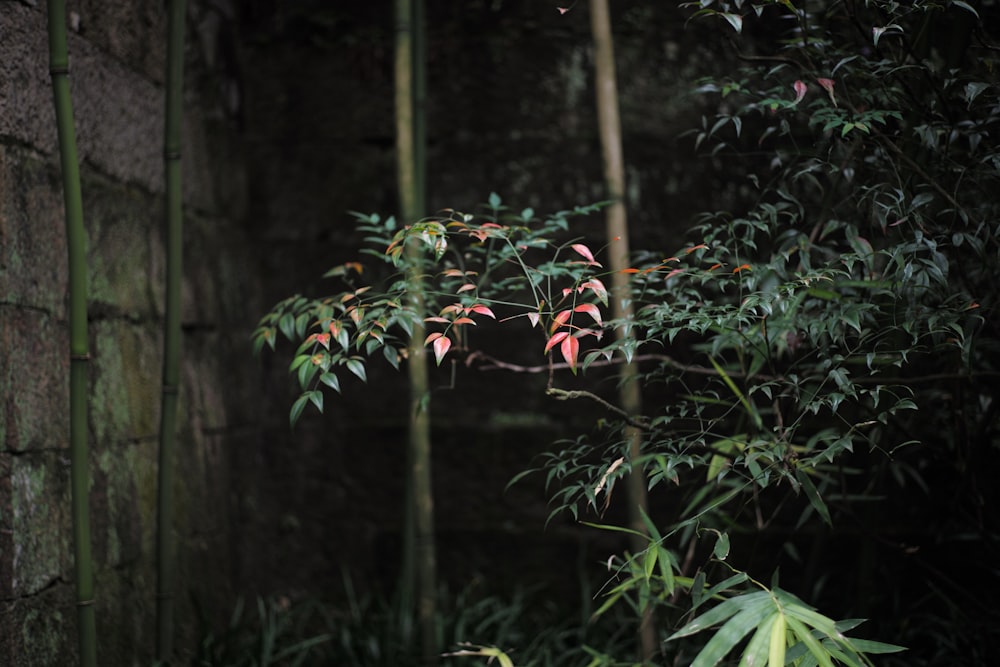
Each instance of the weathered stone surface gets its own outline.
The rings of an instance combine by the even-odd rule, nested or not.
[[[10,493],[3,498],[0,507],[0,571],[4,576],[0,583],[0,599],[8,600],[37,594],[46,588],[69,580],[71,564],[69,545],[69,467],[65,452],[47,451],[20,455],[0,454],[0,470],[6,480],[1,488]]]
[[[140,325],[126,320],[113,319],[94,322],[91,326],[92,344],[90,412],[90,423],[98,447],[111,447],[125,442],[156,438],[159,424],[161,349],[156,327]]]
[[[52,166],[44,163],[28,149],[0,144],[0,304],[16,304],[61,313],[66,303],[67,261],[62,195],[56,186],[56,174]]]
[[[65,325],[42,311],[10,305],[0,305],[0,428],[0,449],[17,452],[35,450],[65,448],[68,444],[68,407],[69,342]]]
[[[75,608],[71,586],[54,586],[34,596],[0,601],[0,664],[21,667],[50,667],[54,665],[69,665],[77,663],[76,654]]]
[[[83,3],[80,33],[69,34],[70,77],[79,159],[119,181],[136,184],[154,193],[163,191],[163,118],[164,96],[159,75],[152,80],[131,68],[135,63],[106,55],[102,47],[123,58],[141,47],[149,57],[148,65],[140,58],[139,68],[163,70],[152,64],[160,61],[165,32],[158,27],[164,21],[162,3],[142,2],[140,18],[136,18],[133,4],[114,0],[97,0]],[[54,111],[48,65],[48,48],[44,8],[30,8],[15,2],[1,2],[0,13],[0,140],[7,137],[51,156],[57,153]],[[182,155],[186,169],[183,181],[186,201],[199,208],[213,211],[223,202],[234,204],[242,183],[238,166],[222,173],[216,168],[218,151],[225,150],[221,132],[215,132],[209,112],[195,100],[185,106],[185,120],[182,135]],[[125,26],[115,23],[111,16],[130,17]],[[98,46],[88,39],[97,32]],[[107,10],[111,4],[118,8],[113,13]],[[141,31],[129,29],[143,24]]]

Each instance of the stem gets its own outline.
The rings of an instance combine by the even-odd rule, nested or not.
[[[48,0],[48,25],[50,56],[50,74],[52,79],[63,184],[69,272],[70,388],[70,429],[71,493],[79,652],[80,666],[96,667],[96,630],[89,508],[88,431],[87,417],[88,405],[89,346],[87,324],[87,278],[85,230],[83,222],[82,199],[71,98],[70,94],[65,0]]]
[[[407,491],[405,500],[403,566],[400,596],[404,611],[410,610],[413,592],[416,588],[417,616],[420,631],[423,665],[436,664],[438,654],[436,620],[436,559],[434,535],[429,398],[429,381],[422,318],[427,306],[421,271],[422,255],[418,240],[408,240],[405,249],[411,310],[418,315],[407,345],[410,388]],[[423,38],[414,35],[422,31],[422,0],[396,0],[395,98],[399,197],[403,224],[420,219],[425,208],[424,128],[423,113]]]
[[[607,210],[606,228],[612,288],[612,316],[627,322],[626,326],[616,328],[616,335],[623,343],[633,338],[630,325],[633,316],[633,297],[628,276],[624,271],[628,266],[630,250],[625,202],[625,174],[612,32],[608,0],[591,0],[590,4],[594,47],[596,103],[606,186],[611,203]],[[627,480],[631,528],[638,533],[633,539],[633,550],[637,552],[643,548],[648,534],[642,515],[649,512],[645,477],[640,466],[634,466]],[[619,387],[619,402],[624,413],[634,415],[642,414],[642,404],[638,364],[632,361],[623,365]],[[640,629],[640,653],[643,663],[651,663],[659,649],[651,607],[643,611]],[[628,458],[632,461],[640,460],[642,436],[640,428],[630,425],[625,430],[628,447]]]
[[[183,207],[181,184],[181,132],[182,112],[185,0],[170,0],[168,7],[168,46],[166,80],[165,125],[164,139],[166,244],[166,282],[163,362],[158,472],[157,575],[156,607],[157,620],[156,657],[161,662],[168,664],[173,654],[174,626],[174,584],[176,565],[174,529],[174,504],[176,421],[178,399],[181,338],[181,303]]]

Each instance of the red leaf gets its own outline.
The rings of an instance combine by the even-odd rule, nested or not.
[[[490,317],[495,320],[496,316],[490,308],[484,305],[478,304],[472,306],[469,310],[472,312],[476,313]]]
[[[700,249],[707,249],[708,247],[706,244],[702,243],[687,249],[685,252],[688,254]]]
[[[461,293],[467,291],[476,289],[476,285],[471,283],[466,283],[460,287],[457,291],[457,293]]]
[[[555,334],[549,339],[545,347],[544,352],[546,354],[557,344],[569,336],[568,332],[563,331]]]
[[[592,278],[580,286],[583,288],[589,288],[593,291],[595,295],[603,304],[607,305],[608,299],[608,293],[606,288],[600,280],[596,278]]]
[[[733,273],[738,273],[744,270],[752,270],[752,267],[748,264],[743,264],[733,270]]]
[[[598,325],[603,326],[600,311],[595,304],[581,304],[574,308],[574,312],[584,312],[590,315]]]
[[[575,374],[579,349],[579,342],[577,338],[567,335],[562,341],[560,348],[563,357]]]
[[[580,243],[571,245],[571,248],[590,262],[596,263],[594,256],[590,250],[586,245]]]
[[[433,341],[433,349],[435,356],[437,365],[440,365],[451,345],[451,340],[447,337],[442,335]]]
[[[320,334],[315,334],[315,340],[321,344],[325,348],[329,351],[330,335],[331,334],[324,333]]]
[[[426,345],[437,339],[442,337],[444,334],[440,332],[433,332],[426,337],[424,344]]]
[[[629,274],[633,274],[640,273],[640,270],[636,268],[628,268],[621,270],[621,273]]]
[[[572,315],[572,311],[568,310],[558,312],[553,319],[553,322],[551,326],[550,331],[554,331],[565,324],[569,320]]]
[[[836,108],[837,104],[834,89],[835,81],[828,78],[817,78],[817,83],[825,89],[832,103]]]
[[[469,324],[476,325],[476,322],[470,318],[466,317],[460,317],[453,321],[454,326],[455,325]]]
[[[796,97],[793,103],[797,105],[805,96],[807,92],[807,86],[804,82],[800,80],[796,80],[793,85],[796,95]]]
[[[423,320],[426,322],[434,322],[447,324],[451,321],[442,317],[428,317]]]

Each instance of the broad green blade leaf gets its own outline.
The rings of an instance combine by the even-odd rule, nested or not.
[[[783,613],[779,611],[776,615],[769,638],[768,651],[768,667],[783,667],[785,663],[787,642],[787,632],[786,619]]]
[[[757,629],[744,651],[738,667],[763,667],[768,664],[770,640],[773,626],[780,613],[775,609],[771,614],[758,624]]]
[[[876,641],[844,637],[844,641],[849,644],[851,648],[861,653],[872,654],[877,654],[894,653],[909,650],[905,647]]]
[[[774,612],[773,602],[769,599],[763,603],[747,607],[731,618],[717,630],[709,641],[691,664],[691,667],[712,667],[722,660],[746,635],[759,626]]]
[[[691,635],[724,621],[738,613],[750,610],[755,610],[759,613],[760,607],[766,607],[770,602],[770,594],[766,591],[759,591],[730,598],[710,610],[699,616],[669,637],[667,641]]]
[[[798,604],[785,604],[785,611],[788,615],[797,619],[817,630],[824,635],[838,641],[841,637],[840,633],[836,630],[835,623],[833,620],[815,611]]]
[[[795,617],[789,615],[785,617],[788,628],[797,639],[807,647],[809,651],[816,659],[817,663],[823,667],[834,667],[828,650],[816,639],[805,625]]]

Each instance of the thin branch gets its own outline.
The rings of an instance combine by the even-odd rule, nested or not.
[[[648,418],[641,416],[633,416],[599,396],[591,392],[583,390],[571,390],[569,391],[556,388],[548,388],[546,394],[560,400],[571,400],[579,398],[586,398],[594,401],[600,404],[609,411],[622,417],[628,425],[632,426],[641,430],[647,431],[652,430]]]

